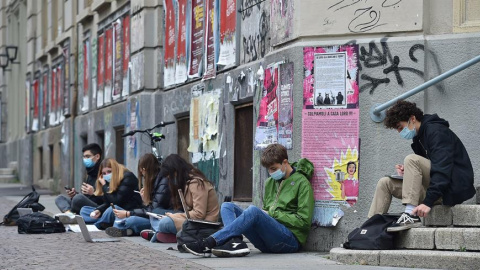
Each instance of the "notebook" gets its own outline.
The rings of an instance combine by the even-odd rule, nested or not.
[[[188,221],[199,223],[215,225],[221,225],[221,222],[214,222],[203,220],[190,219],[189,213],[185,200],[184,195],[181,189],[178,189],[179,196],[184,210]]]
[[[403,176],[399,175],[392,174],[394,175],[386,175],[384,176],[389,177],[393,179],[403,180]]]
[[[92,239],[92,238],[89,232],[83,217],[82,217],[78,215],[75,218],[80,228],[82,234],[86,242],[117,242],[121,240],[118,238],[110,238]]]

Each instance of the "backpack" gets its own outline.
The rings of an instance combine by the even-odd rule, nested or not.
[[[33,185],[32,186],[32,192],[31,192],[24,197],[18,204],[11,209],[9,213],[4,216],[3,221],[0,225],[12,226],[16,225],[16,222],[19,217],[19,214],[17,208],[31,208],[35,212],[42,211],[46,208],[45,207],[39,203],[38,204],[40,195],[36,192],[36,191]]]
[[[184,244],[194,242],[206,238],[216,232],[220,229],[221,225],[207,224],[203,223],[193,222],[186,220],[182,225],[182,230],[177,233],[177,245],[178,251],[184,253],[186,252],[182,246]]]
[[[53,218],[43,213],[37,212],[28,214],[21,217],[17,220],[18,230],[18,234],[39,234],[46,233],[44,234],[53,233],[60,233],[66,231],[64,225],[60,221]]]
[[[358,228],[354,229],[348,236],[347,242],[343,244],[343,247],[349,249],[372,250],[383,250],[394,249],[394,238],[397,234],[387,232],[387,228],[397,221],[398,216],[383,215],[377,214],[369,219]]]

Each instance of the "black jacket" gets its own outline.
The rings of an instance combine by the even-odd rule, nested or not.
[[[154,184],[151,193],[152,203],[139,209],[135,209],[129,214],[133,216],[148,217],[147,212],[152,212],[160,214],[164,214],[165,210],[169,210],[173,211],[173,206],[171,203],[171,194],[168,183],[168,178],[166,177],[161,178],[159,173]]]
[[[104,194],[103,198],[105,202],[97,207],[96,210],[99,210],[102,214],[110,205],[112,203],[121,207],[126,210],[132,210],[136,208],[140,208],[142,204],[142,200],[139,193],[134,192],[134,190],[138,191],[138,179],[133,173],[129,172],[125,172],[120,184],[115,192],[108,193],[109,189],[109,183],[107,182],[102,188]]]
[[[431,162],[430,179],[430,184],[426,192],[426,197],[422,203],[432,208],[434,202],[443,196],[443,204],[452,206],[461,203],[475,195],[473,168],[467,152],[463,144],[453,131],[450,130],[448,122],[435,114],[431,115],[425,114],[418,133],[413,139],[412,148],[415,153],[430,160]]]
[[[87,177],[85,181],[88,184],[94,187],[94,191],[96,186],[96,181],[98,177],[98,171],[100,166],[101,160],[99,160],[94,166],[90,168],[86,168],[87,172]],[[101,196],[89,195],[85,194],[86,197],[93,201],[98,205],[102,204],[104,203],[103,198],[103,196]]]

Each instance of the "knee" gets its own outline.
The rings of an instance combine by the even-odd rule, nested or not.
[[[248,215],[257,215],[263,212],[262,210],[254,205],[251,205],[246,208],[248,209],[245,209],[244,213]]]
[[[404,160],[404,165],[415,163],[418,161],[420,156],[419,156],[415,154],[410,154],[406,156]]]
[[[224,202],[223,204],[222,202],[221,209],[222,210],[231,210],[233,208],[234,204],[230,202]]]
[[[388,190],[388,187],[391,181],[392,181],[391,178],[387,177],[384,177],[380,179],[377,183],[377,190],[379,189],[384,190]]]

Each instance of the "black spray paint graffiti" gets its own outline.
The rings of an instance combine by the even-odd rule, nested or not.
[[[367,32],[373,29],[388,24],[386,23],[381,23],[381,9],[389,8],[393,7],[394,8],[398,6],[402,0],[384,0],[379,8],[375,8],[375,7],[369,4],[367,6],[363,6],[359,7],[363,2],[362,0],[355,0],[349,1],[341,0],[336,3],[327,9],[336,12],[345,8],[350,7],[355,5],[357,7],[353,13],[354,18],[349,22],[348,27],[349,31],[353,33],[362,33]]]
[[[364,46],[361,47],[359,51],[358,64],[358,68],[359,72],[363,70],[363,68],[369,69],[373,68],[384,67],[382,71],[385,75],[392,73],[394,74],[397,84],[402,87],[404,86],[404,81],[402,77],[402,72],[406,72],[415,74],[422,78],[424,77],[424,72],[415,68],[403,66],[400,65],[401,59],[398,55],[393,56],[385,38],[380,43],[380,47],[379,49],[378,44],[372,41],[368,44],[368,49]],[[370,94],[373,94],[377,87],[383,84],[388,84],[392,81],[387,77],[373,77],[363,73],[360,78],[366,81],[360,88],[360,93],[368,89]],[[408,53],[409,58],[412,62],[417,63],[419,59],[414,55],[418,50],[425,51],[425,48],[423,44],[416,44],[411,46]],[[436,55],[433,52],[428,51],[434,62],[439,75],[441,71]],[[437,84],[435,87],[443,93],[443,84]],[[346,44],[353,44],[356,42],[353,41]]]
[[[244,54],[243,56],[244,62],[254,61],[261,58],[265,56],[267,49],[267,38],[269,30],[269,25],[270,17],[264,9],[260,16],[259,25],[259,29],[258,33],[247,35],[249,36],[243,36],[243,42]]]
[[[259,0],[244,0],[242,4],[242,10],[241,14],[242,16],[242,20],[244,20],[252,15],[254,9],[257,8],[259,12],[261,8],[260,3],[263,1]]]

